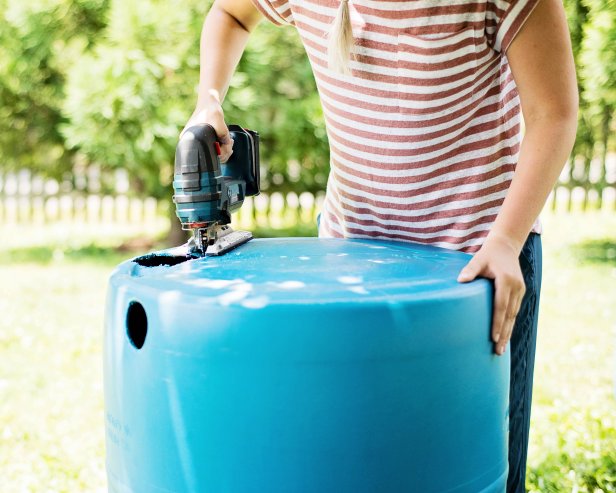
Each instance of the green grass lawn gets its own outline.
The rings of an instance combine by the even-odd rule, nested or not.
[[[105,491],[102,377],[102,323],[106,282],[114,265],[137,253],[115,248],[135,230],[128,226],[108,231],[91,228],[10,228],[0,227],[0,492],[99,492]],[[544,286],[541,305],[529,463],[529,486],[534,492],[616,492],[616,402],[614,396],[614,376],[616,372],[616,214],[544,215]],[[164,221],[155,227],[156,233],[164,230]],[[305,227],[301,234],[314,233],[314,228]]]
[[[595,214],[544,215],[544,265],[536,361],[529,459],[529,485],[532,492],[616,492],[616,215]]]

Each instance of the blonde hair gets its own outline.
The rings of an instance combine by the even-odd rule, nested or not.
[[[349,10],[348,4],[349,0],[341,0],[339,7],[328,37],[328,67],[332,70],[341,74],[350,75],[351,71],[349,64],[350,59],[352,55],[351,49],[354,42]]]

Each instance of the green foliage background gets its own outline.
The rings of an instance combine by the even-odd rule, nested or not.
[[[613,151],[616,144],[613,136],[615,128],[614,116],[616,108],[616,0],[565,0],[565,4],[569,21],[580,90],[580,108],[577,137],[573,154],[583,159],[584,165],[583,179],[576,184],[585,186],[588,179],[591,160],[595,157],[599,157],[604,165],[598,181],[600,187],[606,184],[605,165],[608,152]]]
[[[52,176],[69,176],[75,162],[100,164],[103,169],[122,167],[129,169],[134,192],[169,198],[173,156],[177,135],[195,106],[198,79],[200,30],[211,1],[179,0],[168,2],[157,0],[0,0],[0,157],[0,169],[29,167]],[[295,31],[264,22],[252,35],[224,105],[227,120],[255,129],[261,133],[265,189],[319,191],[325,186],[328,169],[328,148],[320,105],[309,63]],[[574,153],[584,158],[588,167],[593,156],[604,158],[616,144],[613,137],[616,105],[616,0],[566,0],[581,94],[580,128]]]
[[[202,23],[211,2],[188,0],[165,2],[154,0],[38,0],[31,2],[0,0],[0,42],[3,52],[0,71],[0,170],[28,167],[51,176],[68,176],[77,160],[80,164],[97,163],[104,169],[123,167],[130,172],[133,192],[169,198],[173,157],[178,134],[194,108],[199,69],[199,40]],[[324,188],[328,169],[328,151],[320,104],[309,64],[295,32],[263,23],[252,36],[224,105],[227,123],[236,122],[259,131],[262,141],[262,159],[265,169],[264,186],[283,191],[293,189],[300,181],[302,190],[315,192]]]

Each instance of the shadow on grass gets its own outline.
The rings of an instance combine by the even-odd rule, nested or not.
[[[573,245],[571,249],[576,258],[583,262],[592,263],[600,263],[616,265],[616,240],[612,239],[599,239],[597,240],[589,240]]]

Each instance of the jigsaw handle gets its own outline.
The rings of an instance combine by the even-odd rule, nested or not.
[[[214,179],[216,175],[220,175],[220,163],[217,150],[217,136],[213,126],[207,125],[190,126],[182,135],[176,148],[174,174],[176,178],[180,177],[178,183],[183,191],[190,192],[199,191],[202,187],[201,182],[203,177],[212,174],[210,178]]]

